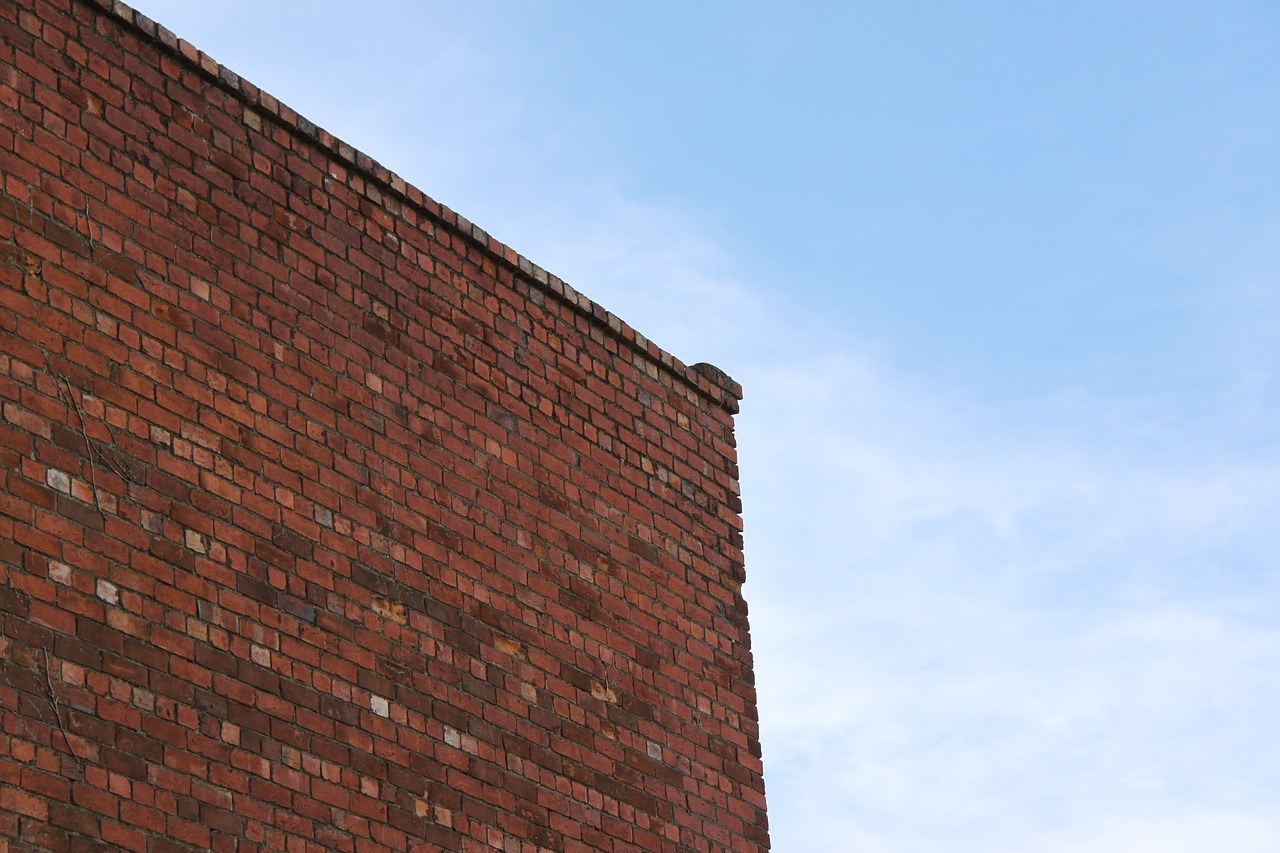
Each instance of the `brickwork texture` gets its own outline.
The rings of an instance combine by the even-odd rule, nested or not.
[[[733,426],[740,388],[712,366],[685,366],[584,296],[130,8],[107,0],[0,0],[0,775],[0,849],[170,851],[761,851],[769,848],[746,612]]]

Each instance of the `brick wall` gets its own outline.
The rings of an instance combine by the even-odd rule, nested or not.
[[[123,4],[82,0],[0,0],[0,709],[0,850],[256,851],[549,850],[763,851],[768,845],[747,627],[732,421],[740,389],[712,366],[687,367],[563,283]]]

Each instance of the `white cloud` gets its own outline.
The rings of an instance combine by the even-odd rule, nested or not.
[[[1185,808],[1202,806],[1235,815],[1233,825],[1260,844],[1280,830],[1280,821],[1253,804],[1278,777],[1252,769],[1280,759],[1268,736],[1280,691],[1266,675],[1280,665],[1280,631],[1273,622],[1280,600],[1266,555],[1280,553],[1280,534],[1270,520],[1280,497],[1280,466],[1273,460],[1195,458],[1173,465],[1168,452],[1124,452],[1057,423],[1004,434],[996,414],[949,406],[850,356],[810,359],[794,358],[741,376],[754,403],[741,422],[749,577],[771,812],[779,849],[918,850],[1060,850],[1058,837],[1125,837],[1131,813],[1169,834]]]
[[[1235,853],[1268,853],[1280,848],[1280,823],[1252,814],[1192,807],[1191,809],[1113,818],[1081,829],[1069,829],[1030,848],[1050,853],[1147,853],[1208,853],[1212,851],[1231,851]]]

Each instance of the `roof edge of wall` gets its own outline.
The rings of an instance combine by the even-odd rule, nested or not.
[[[109,15],[194,68],[240,100],[261,111],[295,135],[321,148],[378,187],[373,194],[364,193],[372,201],[381,204],[380,192],[390,192],[440,224],[455,231],[505,265],[593,321],[656,365],[674,375],[713,403],[735,414],[742,396],[742,386],[717,367],[707,363],[688,365],[664,350],[613,313],[446,206],[438,202],[366,154],[334,136],[155,21],[120,0],[78,0]]]

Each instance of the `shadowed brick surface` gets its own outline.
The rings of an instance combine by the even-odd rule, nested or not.
[[[0,847],[22,850],[245,851],[554,850],[764,851],[768,845],[746,614],[732,419],[741,389],[714,367],[683,365],[596,304],[128,7],[103,0],[0,0],[0,743]]]

